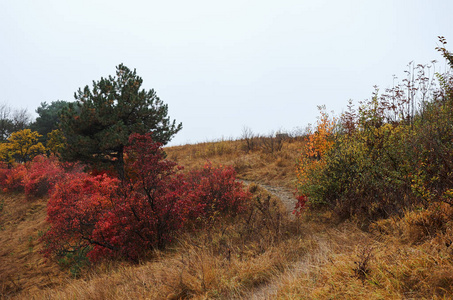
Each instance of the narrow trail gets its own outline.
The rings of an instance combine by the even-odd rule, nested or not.
[[[240,299],[261,300],[266,300],[277,299],[279,289],[286,283],[301,277],[309,278],[313,272],[317,272],[317,268],[322,265],[328,263],[329,255],[331,247],[327,238],[319,235],[310,237],[317,246],[316,251],[312,251],[303,256],[302,258],[286,268],[283,273],[279,276],[275,280],[257,287],[249,292],[246,296],[245,296]]]
[[[274,277],[267,283],[263,284],[251,289],[243,296],[237,299],[265,300],[278,299],[280,293],[285,287],[289,283],[302,280],[306,282],[313,282],[316,278],[322,274],[322,268],[327,264],[333,264],[332,257],[346,254],[351,255],[358,244],[367,245],[373,244],[376,247],[385,247],[380,242],[376,241],[370,233],[363,232],[354,225],[349,223],[345,223],[342,225],[329,228],[327,227],[320,230],[308,230],[304,238],[310,245],[308,250],[301,258],[287,266],[282,273]],[[295,219],[293,212],[296,203],[296,199],[293,192],[289,189],[284,187],[267,185],[268,184],[255,183],[266,190],[275,197],[281,200],[293,220]],[[253,182],[243,182],[249,184]]]
[[[279,288],[284,282],[289,280],[302,273],[309,273],[313,265],[325,263],[326,254],[328,247],[326,241],[322,240],[318,237],[316,237],[319,248],[315,255],[305,255],[302,259],[287,267],[283,274],[274,281],[259,286],[253,289],[245,296],[237,299],[250,299],[255,300],[272,299],[276,299]],[[284,205],[291,218],[294,218],[293,211],[297,201],[293,193],[290,189],[283,187],[264,184],[250,181],[242,180],[243,183],[247,185],[253,183],[263,188],[273,196],[279,199]]]
[[[288,212],[292,215],[292,213],[295,207],[295,205],[297,201],[294,195],[294,192],[289,189],[285,187],[277,186],[273,186],[256,182],[246,180],[242,180],[240,181],[247,185],[253,183],[263,188],[269,192],[272,195],[279,199],[284,205],[284,206]]]
[[[293,193],[289,188],[273,186],[262,184],[258,184],[265,189],[274,196],[281,200],[288,212],[291,214],[295,207],[295,205],[297,201],[294,195],[294,191]]]
[[[308,231],[304,239],[310,242],[310,249],[298,260],[287,266],[281,274],[271,279],[268,283],[260,285],[248,291],[249,292],[237,299],[242,299],[263,300],[278,299],[278,294],[284,286],[293,281],[302,278],[309,281],[316,277],[321,271],[322,266],[332,263],[330,257],[342,253],[348,252],[353,250],[354,246],[364,239],[368,240],[367,244],[371,244],[372,239],[370,235],[359,230],[354,225],[344,225],[344,226],[321,230],[322,231]],[[290,189],[279,186],[273,186],[265,184],[248,181],[242,181],[247,185],[252,183],[256,184],[266,190],[273,196],[281,200],[288,212],[291,219],[295,218],[293,211],[297,201],[293,193]]]

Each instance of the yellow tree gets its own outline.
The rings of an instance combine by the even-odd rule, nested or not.
[[[25,129],[12,133],[7,142],[5,147],[10,156],[14,158],[18,162],[26,162],[31,160],[37,155],[45,153],[46,149],[37,139],[41,136],[38,132],[28,129]]]
[[[56,130],[53,130],[47,134],[47,142],[46,144],[47,148],[52,154],[57,155],[65,148],[66,144],[66,139],[64,136],[62,131],[58,129],[54,129]]]
[[[3,143],[0,143],[0,161],[10,164],[14,162],[14,159],[12,158],[12,154],[10,150],[9,143],[5,142],[1,142]]]

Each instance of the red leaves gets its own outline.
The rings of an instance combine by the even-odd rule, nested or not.
[[[298,216],[301,214],[303,209],[306,208],[306,205],[308,201],[308,197],[304,195],[301,195],[297,197],[297,201],[298,200],[295,206],[295,209],[293,210],[293,214],[295,214]]]
[[[4,192],[20,191],[24,191],[27,196],[40,197],[49,193],[55,184],[66,172],[65,167],[70,167],[61,164],[56,157],[47,157],[40,155],[38,155],[30,162],[23,164],[15,164],[12,168],[7,168],[6,164],[0,165],[0,186]],[[73,165],[71,169],[75,169]]]
[[[25,193],[26,195],[38,197],[43,196],[49,192],[55,184],[65,172],[58,162],[55,157],[48,158],[41,155],[35,157],[32,162],[25,177],[24,184]]]
[[[229,214],[235,214],[244,210],[245,201],[251,197],[249,193],[243,190],[241,182],[236,181],[236,174],[232,167],[221,168],[223,167],[215,168],[209,163],[202,169],[189,172],[186,176],[187,188],[187,196],[191,202],[191,209],[190,216],[192,220],[200,217],[207,218],[214,216],[216,212],[224,215]]]
[[[4,192],[23,191],[24,189],[24,182],[27,171],[26,167],[22,164],[18,164],[9,169],[5,167],[0,170],[0,177],[2,180],[0,184]]]
[[[236,181],[233,168],[215,168],[208,164],[202,170],[192,171],[186,175],[176,174],[179,169],[175,162],[166,160],[162,145],[153,141],[150,134],[146,135],[133,134],[130,138],[130,146],[125,148],[127,158],[125,162],[126,180],[122,182],[104,175],[95,177],[85,174],[67,174],[56,184],[48,205],[48,218],[51,228],[44,238],[47,243],[46,255],[55,254],[91,247],[88,256],[93,260],[108,257],[121,257],[137,261],[143,253],[150,249],[164,247],[184,228],[198,220],[212,219],[220,215],[233,215],[241,212],[244,208],[244,203],[251,195],[242,189],[242,184]]]
[[[48,255],[67,251],[71,251],[92,245],[95,241],[93,238],[93,232],[100,221],[104,220],[104,215],[108,214],[113,205],[112,201],[116,196],[118,180],[104,175],[100,175],[94,177],[84,173],[66,173],[55,186],[48,204],[47,211],[47,220],[52,226],[43,238],[46,241],[47,247],[44,253]]]

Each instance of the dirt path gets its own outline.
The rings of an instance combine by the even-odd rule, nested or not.
[[[325,237],[319,236],[311,236],[311,238],[318,247],[317,247],[316,251],[312,251],[303,257],[302,259],[287,267],[285,271],[273,281],[267,284],[258,287],[250,291],[251,292],[242,299],[259,300],[266,300],[277,299],[279,289],[287,283],[301,277],[309,278],[312,274],[317,272],[317,268],[322,265],[328,263],[329,253],[331,249],[329,242]]]
[[[290,279],[290,277],[303,271],[308,272],[308,266],[311,265],[310,261],[315,258],[308,256],[301,260],[290,266],[284,271],[283,275],[273,282],[259,286],[249,292],[247,296],[239,298],[237,299],[251,299],[255,300],[270,299],[276,299],[278,290],[283,281]],[[293,211],[297,200],[296,199],[293,192],[287,188],[278,186],[274,186],[245,180],[241,180],[246,186],[253,183],[259,186],[281,201],[292,219],[294,218]]]
[[[279,187],[261,184],[258,184],[272,194],[274,196],[280,199],[289,213],[291,214],[295,207],[295,205],[297,201],[294,195],[294,192],[287,188],[283,187]]]
[[[253,183],[263,188],[277,198],[280,199],[284,206],[291,215],[295,207],[295,205],[297,201],[294,195],[294,192],[289,189],[284,187],[274,186],[264,184],[245,180],[241,180],[244,184],[248,185],[252,183]]]
[[[287,282],[303,274],[307,276],[318,266],[326,263],[328,255],[326,254],[330,251],[329,242],[325,237],[319,236],[312,236],[310,237],[318,247],[317,250],[304,256],[302,259],[287,267],[285,271],[271,282],[259,286],[251,290],[244,296],[237,299],[245,299],[260,300],[277,299],[279,288]],[[242,180],[243,183],[247,185],[253,183],[263,188],[272,195],[281,200],[292,219],[296,216],[292,213],[294,209],[297,201],[295,197],[294,192],[287,188],[279,186],[274,186],[250,181]]]

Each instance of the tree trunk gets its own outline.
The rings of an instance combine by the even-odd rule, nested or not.
[[[124,164],[124,146],[121,146],[120,149],[117,154],[116,168],[118,173],[118,177],[121,181],[122,183],[125,179]]]

